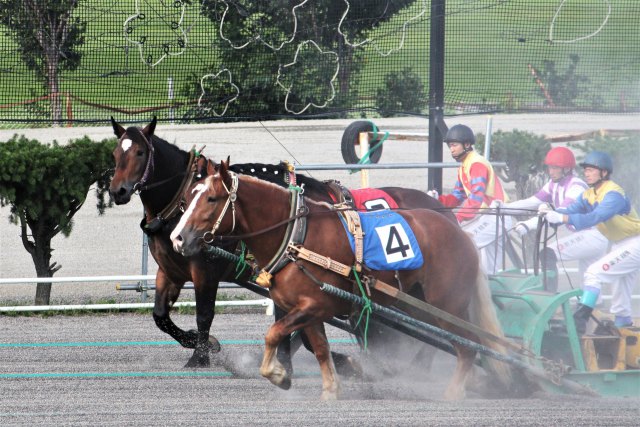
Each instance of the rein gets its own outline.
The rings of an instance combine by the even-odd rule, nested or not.
[[[156,182],[152,184],[137,187],[137,191],[146,191],[163,185],[179,177],[181,177],[187,174],[186,170],[185,172],[181,172],[174,175],[161,181]]]
[[[241,240],[266,233],[305,216],[324,214],[333,214],[337,212],[348,211],[355,210],[352,208],[345,208],[333,209],[325,211],[309,212],[308,208],[305,205],[305,210],[295,215],[289,217],[263,229],[240,235],[212,236],[211,241],[204,241],[208,244],[211,244],[215,241],[223,242],[224,241],[228,241]]]

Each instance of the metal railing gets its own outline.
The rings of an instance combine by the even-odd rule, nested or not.
[[[155,284],[147,284],[147,281],[155,280],[155,275],[116,275],[114,276],[92,276],[33,278],[8,278],[0,279],[0,285],[50,283],[76,283],[133,282],[137,281],[137,284],[116,284],[116,290],[134,290],[143,291],[155,289]],[[0,306],[0,312],[31,312],[54,311],[101,310],[122,310],[146,308],[153,308],[153,303],[140,302],[136,303],[92,304],[37,305],[23,306]],[[273,301],[267,298],[262,299],[221,301],[216,301],[215,307],[232,306],[257,306],[266,307],[266,315],[273,314]],[[172,307],[195,307],[195,301],[175,302]],[[242,288],[238,285],[226,282],[221,282],[219,288]],[[187,283],[183,289],[193,289],[193,283]]]

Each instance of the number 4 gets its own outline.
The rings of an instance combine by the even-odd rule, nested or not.
[[[392,225],[389,230],[389,234],[385,249],[387,254],[390,255],[400,252],[402,254],[402,258],[407,258],[408,252],[411,248],[411,246],[402,241],[402,238],[396,227],[397,226]]]

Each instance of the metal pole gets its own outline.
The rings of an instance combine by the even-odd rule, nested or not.
[[[489,116],[487,120],[486,131],[485,141],[484,152],[484,156],[488,161],[490,158],[490,151],[492,139],[492,116]]]
[[[360,154],[361,158],[365,156],[365,154],[369,151],[370,147],[369,138],[369,134],[366,132],[361,132],[359,135],[359,140]],[[369,188],[369,175],[368,170],[364,169],[360,169],[361,181],[361,188]]]
[[[141,265],[141,274],[146,276],[148,273],[148,239],[147,234],[143,232],[142,250]],[[143,279],[140,283],[141,295],[141,302],[144,303],[147,301],[147,281]]]
[[[172,105],[169,109],[169,119],[171,124],[174,124],[174,110],[172,104],[173,104],[174,94],[173,81],[172,77],[168,77],[168,97],[169,105]]]
[[[443,162],[443,136],[438,124],[443,122],[444,96],[445,32],[445,0],[432,0],[431,5],[430,36],[429,108],[429,130],[428,161],[432,163]],[[442,194],[442,169],[428,169],[428,189],[435,189]]]

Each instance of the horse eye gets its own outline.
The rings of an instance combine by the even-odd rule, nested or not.
[[[137,156],[141,157],[142,156],[144,155],[144,151],[140,150],[137,151]]]
[[[215,197],[211,196],[210,195],[207,199],[208,203],[214,203],[218,200]]]

